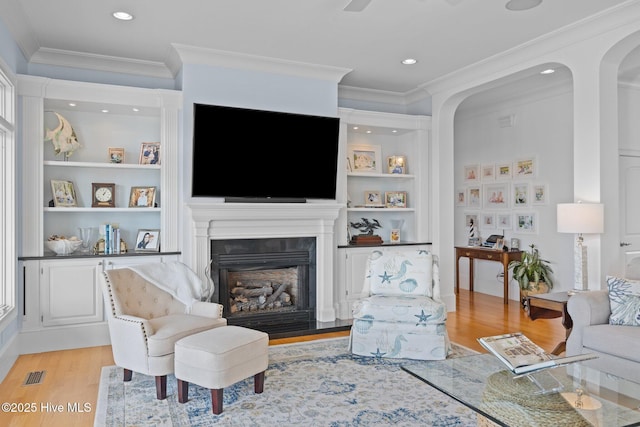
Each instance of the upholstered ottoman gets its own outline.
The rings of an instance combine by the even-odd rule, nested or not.
[[[268,334],[263,332],[237,326],[223,326],[185,337],[175,343],[175,374],[177,381],[179,402],[184,403],[188,401],[188,387],[190,382],[211,390],[212,404],[212,410],[214,414],[220,414],[223,409],[223,389],[250,376],[254,376],[254,393],[262,393],[264,385],[264,375],[268,365]]]

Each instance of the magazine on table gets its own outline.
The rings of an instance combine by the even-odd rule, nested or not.
[[[546,352],[540,347],[520,332],[512,333],[480,338],[478,340],[481,345],[495,356],[501,361],[515,374],[522,374],[536,371],[542,369],[554,367],[585,360],[596,358],[598,356],[593,353],[562,357],[556,357]]]

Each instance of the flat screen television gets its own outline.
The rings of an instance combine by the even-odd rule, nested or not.
[[[339,118],[202,104],[195,103],[194,107],[193,130],[192,197],[222,197],[228,202],[303,202],[309,199],[336,199],[336,188],[339,136]]]

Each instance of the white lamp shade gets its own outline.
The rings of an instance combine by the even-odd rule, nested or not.
[[[599,234],[604,232],[604,225],[603,204],[593,203],[565,203],[557,205],[557,231],[562,233],[585,234]]]

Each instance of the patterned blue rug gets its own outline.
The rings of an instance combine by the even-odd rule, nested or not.
[[[477,425],[477,417],[472,411],[402,370],[400,366],[412,361],[392,359],[379,359],[352,355],[348,348],[348,337],[269,347],[270,359],[262,395],[253,393],[253,377],[225,389],[222,415],[213,415],[211,408],[211,396],[209,390],[190,384],[188,403],[178,404],[175,377],[169,376],[167,383],[168,399],[161,401],[155,399],[155,378],[134,373],[132,382],[124,383],[122,369],[114,366],[103,367],[94,426],[279,426],[331,426],[336,427],[381,425],[457,427]],[[454,344],[453,358],[473,352]]]

